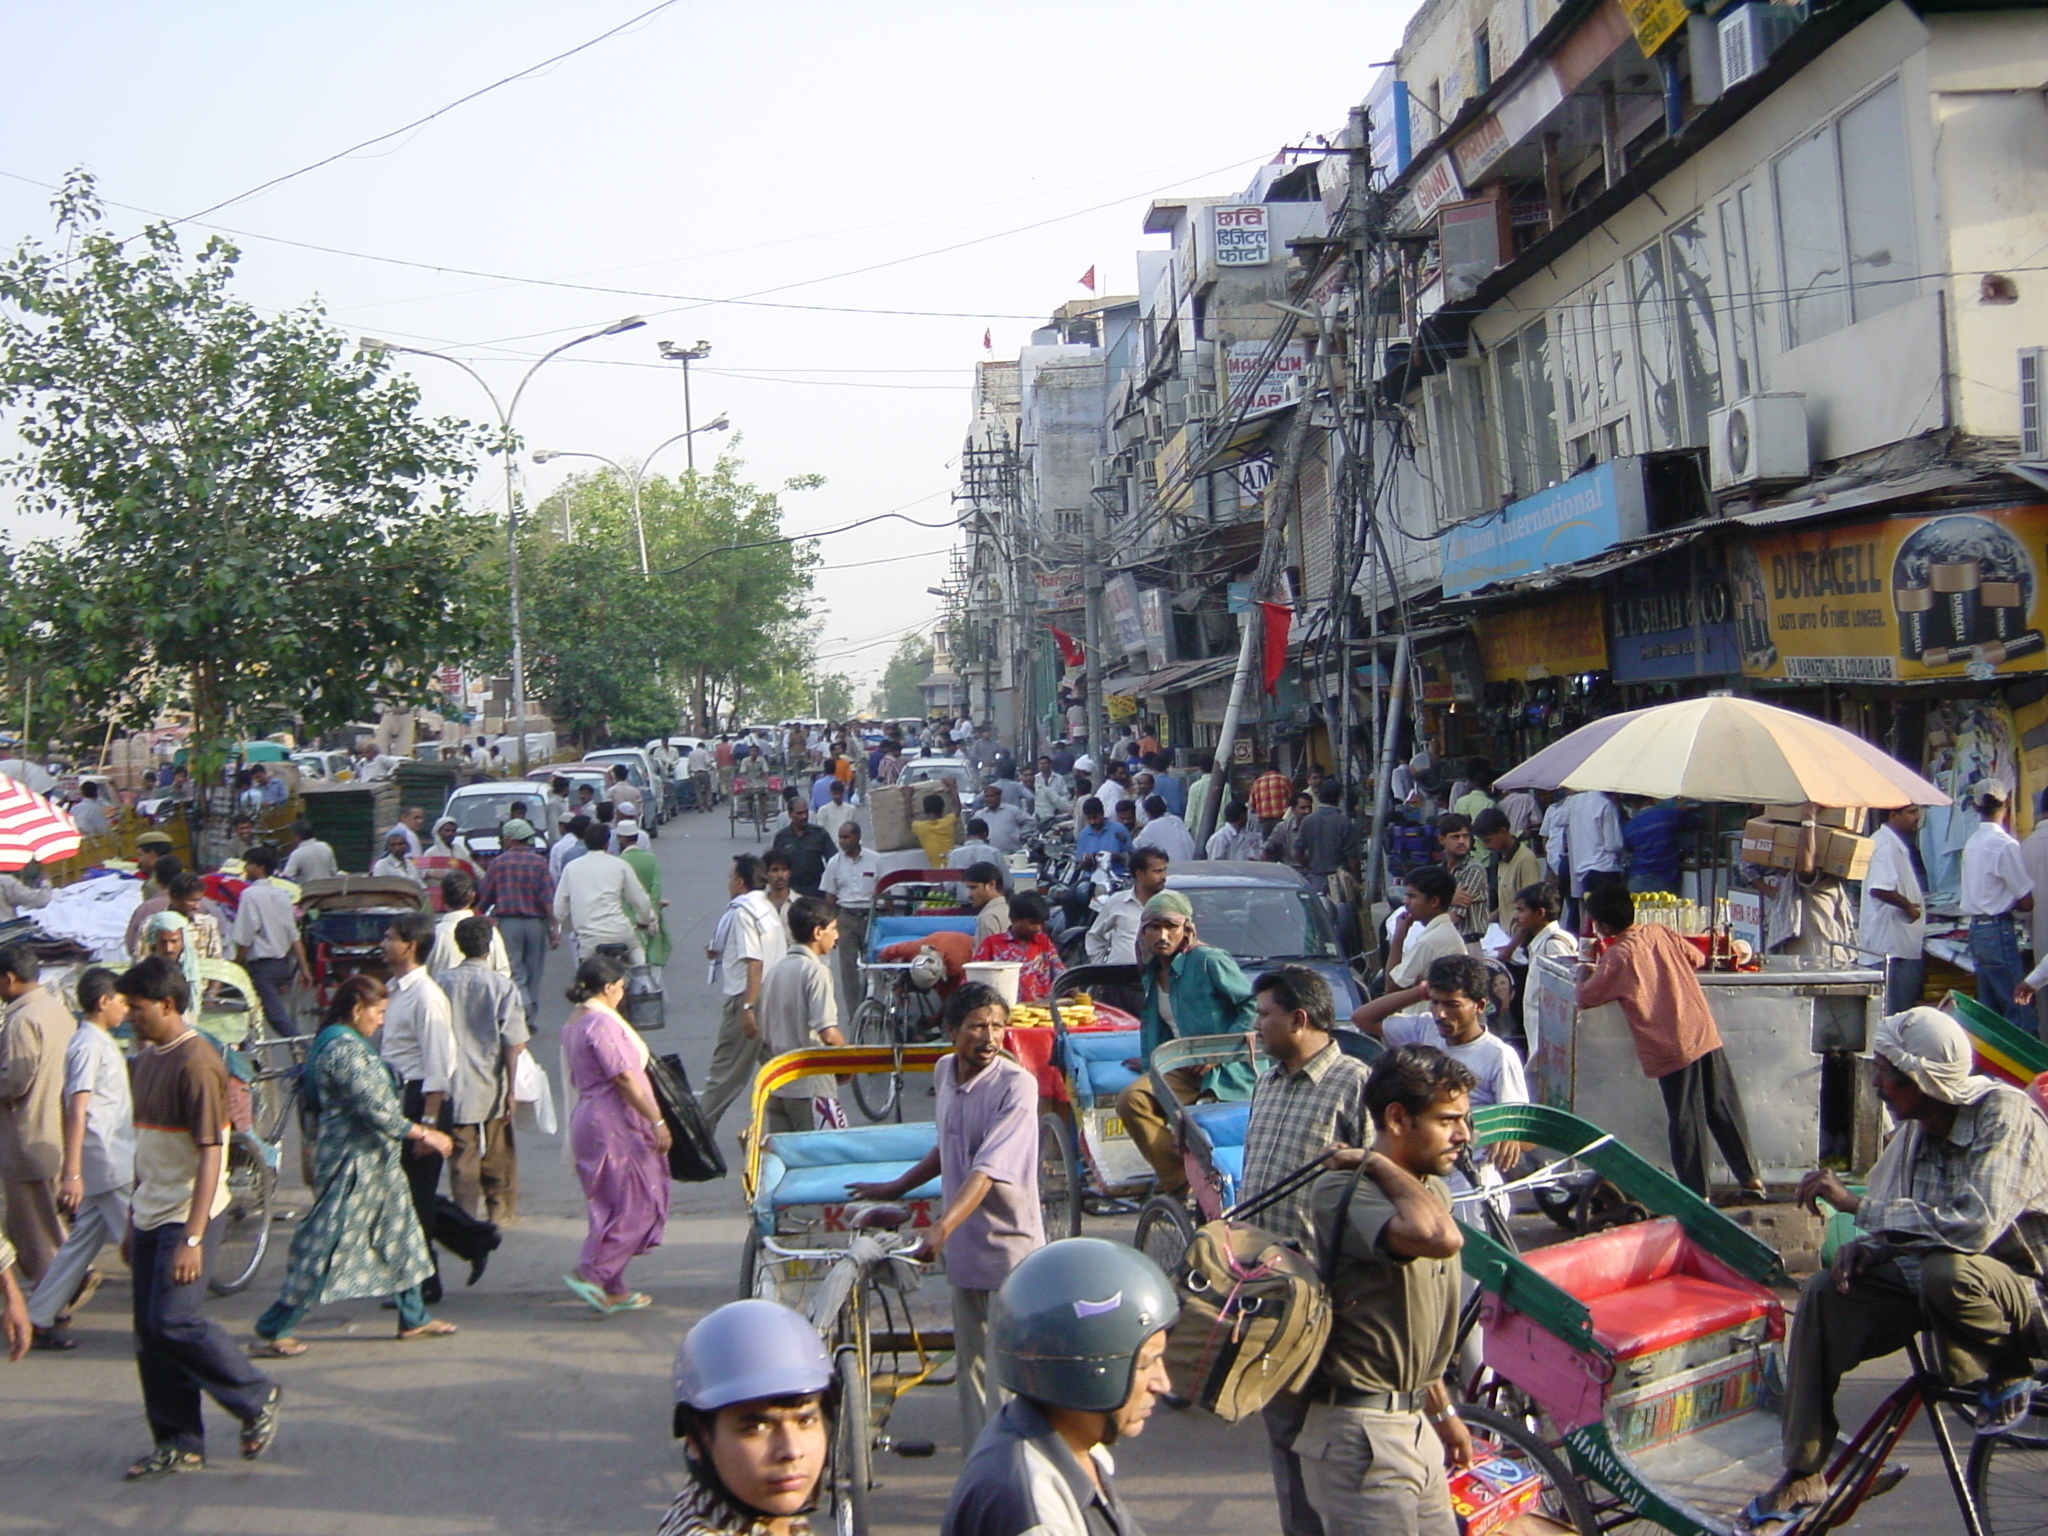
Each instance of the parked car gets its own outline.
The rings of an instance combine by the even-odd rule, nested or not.
[[[963,805],[973,800],[978,784],[978,774],[973,765],[958,757],[916,757],[907,759],[898,783],[910,784],[943,778],[953,781]]]
[[[649,754],[641,747],[619,747],[591,751],[584,756],[587,763],[626,766],[631,784],[643,792],[642,815],[646,818],[651,829],[660,825],[667,817],[666,787]]]
[[[591,787],[597,800],[606,800],[615,761],[593,759],[576,763],[551,765],[548,770],[550,777],[562,777],[570,784],[569,799],[572,807],[578,804],[580,790],[585,784]],[[648,788],[643,769],[631,762],[626,762],[629,781],[642,791],[643,814],[655,803],[656,793]],[[651,819],[646,822],[646,832],[650,839],[659,835],[657,822]]]
[[[557,829],[540,827],[549,786],[543,781],[516,780],[467,785],[456,788],[449,796],[443,815],[455,817],[458,833],[481,866],[501,852],[500,827],[511,816],[514,803],[524,803],[526,818],[534,823],[540,835],[539,845],[544,852]]]
[[[351,779],[353,772],[350,754],[338,751],[308,750],[293,753],[289,761],[299,769],[302,779],[309,783],[325,783]]]
[[[1254,861],[1201,860],[1174,864],[1169,874],[1168,887],[1191,901],[1198,938],[1231,954],[1249,977],[1281,964],[1301,964],[1317,972],[1330,984],[1340,1023],[1366,999],[1359,979],[1346,962],[1338,938],[1335,909],[1299,872],[1286,865]]]

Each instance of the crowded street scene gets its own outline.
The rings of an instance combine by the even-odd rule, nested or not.
[[[0,1532],[333,1536],[2012,1536],[2048,1530],[2048,290],[2048,14],[2019,0],[1313,0],[1281,17],[1212,5],[767,7],[134,5],[20,17],[0,285],[0,1335]],[[92,57],[92,112],[51,66]]]

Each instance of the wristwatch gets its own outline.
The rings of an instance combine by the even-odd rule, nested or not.
[[[203,1236],[187,1234],[183,1240],[184,1247],[196,1249],[201,1247],[203,1243]]]

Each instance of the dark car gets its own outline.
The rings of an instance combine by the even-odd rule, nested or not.
[[[1330,985],[1341,1023],[1364,1001],[1363,989],[1342,955],[1329,900],[1318,895],[1300,873],[1283,864],[1249,861],[1201,860],[1174,864],[1168,877],[1168,888],[1186,897],[1193,907],[1198,938],[1231,954],[1250,978],[1279,964],[1298,963],[1317,971]]]

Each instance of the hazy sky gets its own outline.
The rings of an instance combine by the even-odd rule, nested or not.
[[[1334,128],[1397,41],[1409,0],[1297,0],[1283,7],[1164,0],[716,5],[680,0],[634,28],[393,140],[237,203],[204,222],[238,233],[243,296],[270,309],[318,297],[349,332],[457,352],[504,390],[548,346],[635,312],[651,323],[550,362],[527,391],[516,425],[529,446],[637,459],[683,426],[680,380],[655,343],[710,340],[715,352],[692,370],[696,422],[730,414],[750,476],[765,485],[814,471],[828,484],[788,498],[790,531],[824,529],[896,507],[925,522],[945,521],[983,330],[1009,356],[1094,264],[1103,295],[1129,292],[1147,199],[1171,192],[1234,192],[1279,147]],[[0,236],[46,235],[48,185],[76,164],[97,172],[104,198],[151,214],[187,215],[440,108],[647,11],[653,0],[178,3],[11,5],[0,111]],[[898,631],[931,617],[950,533],[891,520],[825,541],[816,602],[830,665],[866,681],[881,669]],[[484,420],[489,410],[470,378],[434,360],[408,359],[435,410]],[[526,467],[528,496],[541,496],[579,464]],[[449,268],[636,292],[596,292],[431,270]],[[655,473],[683,468],[680,443],[655,460]],[[501,506],[501,482],[487,473],[478,496]],[[712,302],[747,295],[800,309]],[[116,227],[139,225],[145,214],[115,208]]]

